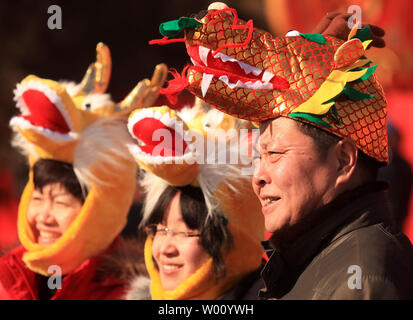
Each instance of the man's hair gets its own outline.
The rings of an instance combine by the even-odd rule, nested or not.
[[[204,196],[200,188],[190,186],[178,187],[168,186],[160,197],[149,218],[146,225],[161,223],[164,221],[164,215],[170,203],[175,195],[180,191],[180,206],[183,220],[189,229],[196,229],[200,231],[200,241],[202,248],[213,258],[214,272],[217,280],[225,275],[226,271],[222,256],[223,249],[228,251],[232,244],[232,237],[227,227],[228,221],[224,215],[217,212],[210,217],[207,216],[208,212]]]
[[[59,183],[65,187],[68,192],[78,199],[83,203],[85,199],[84,193],[78,180],[73,170],[73,166],[68,163],[50,159],[40,159],[34,164],[33,169],[33,182],[36,189],[42,190],[45,186],[50,184]]]
[[[338,143],[341,139],[341,138],[328,132],[306,123],[298,121],[295,121],[299,130],[306,135],[312,138],[322,159],[326,158],[329,148],[334,144]],[[358,155],[357,166],[360,170],[363,176],[369,181],[377,179],[378,173],[379,168],[382,166],[380,162],[368,156],[359,149],[358,150]]]

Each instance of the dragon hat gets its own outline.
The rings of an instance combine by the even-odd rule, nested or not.
[[[18,232],[20,241],[27,251],[23,256],[23,260],[32,271],[48,276],[48,266],[58,264],[64,275],[76,268],[84,261],[103,252],[119,234],[127,222],[127,215],[132,202],[136,184],[136,163],[127,149],[126,144],[130,138],[126,128],[126,116],[134,107],[141,107],[153,102],[166,76],[166,66],[159,66],[152,83],[146,79],[140,82],[122,102],[115,104],[105,92],[110,78],[111,68],[111,59],[108,47],[100,42],[97,47],[97,59],[89,68],[84,78],[80,84],[42,79],[36,76],[30,75],[17,85],[14,99],[21,114],[12,118],[10,124],[15,134],[13,142],[29,160],[30,167],[29,180],[21,197],[18,216]],[[27,213],[34,188],[32,166],[39,159],[52,159],[72,164],[76,175],[80,183],[88,192],[81,210],[66,232],[51,246],[45,247],[37,243],[35,234],[27,220]]]
[[[308,123],[340,137],[348,137],[354,140],[358,148],[367,155],[383,163],[388,162],[388,146],[386,128],[386,102],[383,91],[374,74],[376,67],[366,56],[366,50],[371,41],[370,29],[366,27],[359,30],[355,27],[349,34],[347,41],[328,35],[317,33],[304,34],[297,32],[289,32],[286,36],[274,37],[269,33],[254,27],[252,19],[246,22],[238,18],[236,10],[229,8],[217,10],[211,9],[201,18],[184,17],[161,24],[160,31],[165,38],[149,42],[153,44],[164,44],[172,42],[184,42],[192,63],[186,67],[180,76],[170,82],[168,87],[162,90],[173,99],[182,89],[187,89],[214,107],[232,116],[257,122],[282,116]],[[180,31],[184,31],[184,38],[174,38]]]

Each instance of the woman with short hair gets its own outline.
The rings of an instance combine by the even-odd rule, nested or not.
[[[130,117],[128,125],[130,134],[138,141],[129,148],[142,169],[145,170],[141,184],[146,192],[141,226],[146,230],[145,261],[150,280],[138,276],[131,284],[131,288],[127,294],[128,299],[180,300],[249,299],[257,299],[259,290],[262,286],[259,274],[261,269],[263,253],[260,241],[264,239],[265,231],[259,203],[253,193],[248,175],[242,175],[242,165],[225,163],[217,164],[208,164],[198,157],[202,150],[196,150],[188,138],[191,134],[198,135],[198,139],[215,139],[207,134],[219,129],[221,124],[231,123],[234,130],[235,121],[213,111],[213,117],[207,112],[195,109],[182,110],[178,113],[166,107],[156,107],[148,109],[135,111]],[[217,152],[231,152],[228,140],[224,139],[223,144],[218,144]],[[161,133],[165,134],[162,150],[157,138]],[[168,132],[171,132],[172,143],[168,144]]]
[[[20,200],[17,223],[20,246],[0,258],[0,299],[25,300],[47,299],[56,300],[122,299],[127,282],[112,273],[101,274],[100,269],[104,255],[117,250],[120,241],[119,235],[126,224],[136,185],[136,164],[126,147],[129,137],[123,121],[120,117],[97,114],[89,110],[82,109],[80,105],[86,97],[91,104],[98,103],[101,107],[105,101],[112,105],[105,94],[94,93],[92,98],[80,90],[80,95],[70,96],[68,85],[28,75],[15,89],[15,100],[22,114],[13,118],[11,124],[16,133],[14,142],[28,159],[30,172],[27,183]]]

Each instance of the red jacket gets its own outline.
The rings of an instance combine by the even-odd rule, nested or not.
[[[125,284],[116,278],[106,277],[99,281],[95,281],[96,271],[102,259],[102,255],[88,259],[84,262],[76,269],[63,277],[61,284],[61,289],[57,289],[56,293],[50,300],[122,300],[125,292]],[[22,256],[25,251],[24,247],[20,246],[4,256],[0,257],[0,300],[38,300],[38,278],[34,272],[27,268],[22,260]],[[117,241],[115,242],[108,251],[112,250]]]

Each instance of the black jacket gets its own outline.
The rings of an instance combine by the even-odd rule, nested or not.
[[[266,299],[413,299],[413,248],[409,240],[396,226],[390,215],[385,194],[386,183],[374,183],[343,194],[319,211],[317,216],[321,217],[317,224],[291,243],[277,245],[276,249],[267,246],[275,241],[270,241],[264,245],[271,257],[261,273],[266,286],[260,293],[260,297]]]
[[[261,268],[257,270],[244,277],[240,282],[227,292],[221,296],[218,300],[259,300],[258,293],[264,286],[263,280],[260,276],[260,272]]]

